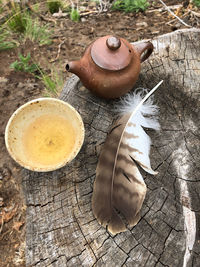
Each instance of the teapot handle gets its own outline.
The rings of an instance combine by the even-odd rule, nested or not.
[[[136,44],[133,45],[136,50],[138,53],[139,54],[141,63],[145,61],[151,54],[152,53],[154,48],[152,43],[148,41],[147,42],[143,42]],[[146,52],[144,55],[143,53],[146,51]]]

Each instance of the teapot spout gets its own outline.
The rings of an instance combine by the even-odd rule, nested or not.
[[[80,61],[78,60],[79,61],[75,61],[67,62],[66,67],[65,67],[67,71],[75,74],[78,76],[80,75]]]

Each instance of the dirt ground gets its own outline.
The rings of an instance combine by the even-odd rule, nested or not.
[[[143,13],[134,13],[130,14],[112,11],[103,12],[97,15],[93,14],[87,17],[83,17],[80,22],[73,22],[68,18],[57,18],[45,13],[46,17],[54,20],[48,23],[52,30],[53,41],[51,45],[40,47],[37,44],[27,41],[14,49],[0,52],[0,152],[0,266],[25,266],[25,233],[26,223],[25,219],[26,209],[23,193],[21,186],[21,178],[20,173],[21,169],[10,157],[7,152],[4,142],[4,133],[7,121],[13,112],[21,105],[28,101],[46,94],[43,83],[38,79],[30,74],[22,72],[16,72],[10,69],[9,65],[17,59],[19,52],[26,56],[30,51],[32,60],[38,63],[49,73],[54,69],[60,70],[65,82],[71,74],[65,72],[65,65],[67,60],[72,60],[80,58],[83,53],[85,48],[90,42],[99,37],[109,34],[117,35],[126,39],[131,42],[144,39],[151,39],[156,36],[186,27],[169,15],[169,14],[158,1],[150,1],[151,5],[147,11]],[[191,25],[196,26],[196,20],[191,16],[186,14],[184,21]],[[166,1],[167,6],[187,3],[187,1]]]

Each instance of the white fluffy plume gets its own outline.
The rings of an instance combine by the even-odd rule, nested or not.
[[[131,121],[140,125],[146,128],[150,128],[152,129],[159,130],[160,126],[158,122],[158,116],[159,110],[158,106],[154,104],[154,101],[153,96],[150,96],[136,111],[132,116]],[[118,112],[124,115],[125,114],[133,112],[140,103],[147,93],[148,93],[146,89],[136,89],[133,94],[129,94],[122,99],[119,107]]]
[[[147,135],[143,128],[150,128],[156,130],[160,130],[160,125],[158,121],[158,113],[159,109],[157,105],[154,104],[153,96],[152,95],[155,91],[160,85],[164,81],[161,81],[148,93],[146,89],[139,89],[135,90],[133,94],[129,94],[122,99],[118,111],[124,115],[127,114],[131,114],[127,124],[126,132],[133,134],[138,138],[128,139],[126,143],[137,151],[133,153],[134,160],[138,162],[143,169],[149,173],[156,174],[156,172],[152,170],[149,157],[151,141],[150,137]],[[136,152],[140,150],[140,153]]]

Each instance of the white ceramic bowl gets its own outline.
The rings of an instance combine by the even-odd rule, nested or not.
[[[84,141],[84,125],[80,115],[70,104],[60,100],[52,98],[38,98],[23,105],[16,110],[10,118],[7,124],[5,132],[5,141],[7,149],[12,158],[23,167],[33,171],[44,172],[55,170],[62,167],[74,159],[78,153]]]

